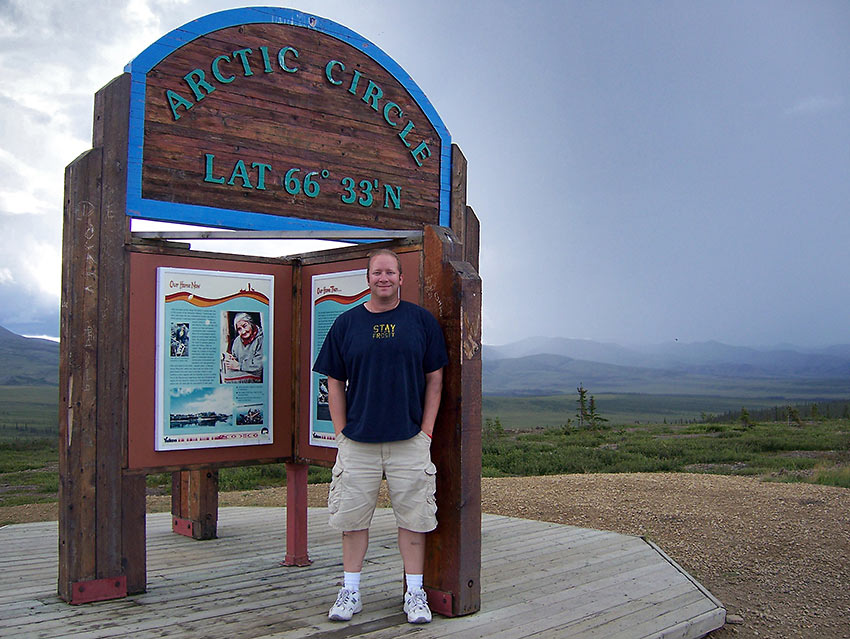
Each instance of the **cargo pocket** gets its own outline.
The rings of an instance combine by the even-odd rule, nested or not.
[[[328,496],[328,510],[330,515],[336,514],[338,512],[342,495],[342,475],[344,471],[341,465],[337,464],[334,465],[332,472],[332,479]]]
[[[426,511],[432,516],[436,513],[437,509],[436,498],[436,466],[430,461],[426,466],[424,471],[426,483]]]
[[[348,439],[341,433],[335,435],[335,441],[337,445],[337,453],[335,462],[332,468],[332,478],[328,496],[328,506],[329,514],[332,515],[338,512],[342,496],[342,487],[343,483],[342,476],[344,471],[343,456],[343,445]]]

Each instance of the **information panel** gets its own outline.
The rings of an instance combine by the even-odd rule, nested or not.
[[[273,443],[272,368],[274,312],[273,298],[274,276],[265,274],[253,274],[159,267],[157,271],[157,342],[156,433],[155,450],[159,451]]]
[[[366,269],[315,275],[311,279],[312,289],[311,328],[311,362],[315,362],[316,358],[333,323],[340,314],[370,299],[370,293],[366,278]],[[328,381],[326,376],[311,371],[310,414],[310,444],[316,446],[335,447],[335,436],[328,403]]]

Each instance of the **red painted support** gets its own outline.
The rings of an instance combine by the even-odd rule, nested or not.
[[[177,534],[183,535],[192,538],[194,537],[194,522],[188,519],[177,517],[173,517],[172,522],[172,531]]]
[[[309,566],[312,562],[309,558],[307,548],[307,487],[308,465],[303,463],[286,463],[287,490],[286,515],[287,519],[286,530],[286,554],[282,566]]]
[[[127,577],[124,575],[118,577],[101,579],[82,582],[76,582],[72,584],[72,591],[69,603],[74,605],[114,599],[126,597],[128,593],[127,588]]]

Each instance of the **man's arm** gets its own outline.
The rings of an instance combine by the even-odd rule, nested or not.
[[[433,433],[435,422],[440,404],[441,400],[443,369],[441,368],[425,375],[425,387],[424,406],[421,430],[431,437]]]
[[[346,411],[345,382],[328,376],[328,400],[330,413],[334,428],[335,434],[339,435],[346,426]]]

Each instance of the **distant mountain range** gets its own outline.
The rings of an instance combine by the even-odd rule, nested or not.
[[[737,395],[755,393],[765,397],[850,397],[850,343],[818,349],[804,349],[785,345],[768,349],[729,346],[718,342],[684,343],[678,342],[649,346],[628,346],[577,339],[532,337],[511,344],[483,347],[483,390],[487,395],[550,395],[574,392],[581,383],[593,393],[647,393],[656,394]],[[58,385],[59,344],[50,340],[22,337],[0,326],[0,385]]]
[[[808,396],[820,385],[830,396],[838,392],[850,395],[850,345],[840,345],[819,349],[803,349],[784,345],[769,350],[731,346],[716,342],[685,343],[677,342],[657,345],[625,347],[617,344],[561,338],[532,337],[508,345],[483,347],[483,383],[485,395],[540,395],[575,392],[576,385],[582,384],[593,392],[683,394],[723,394],[724,385],[734,392],[776,392],[783,396],[796,389],[805,389]]]
[[[0,326],[0,385],[58,385],[59,344],[50,340],[22,337]]]

